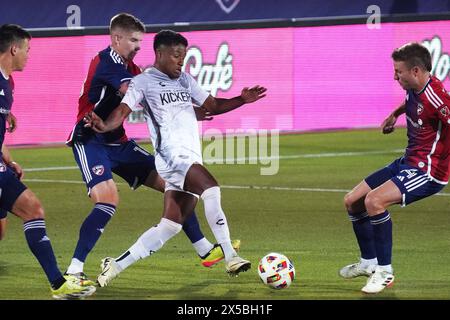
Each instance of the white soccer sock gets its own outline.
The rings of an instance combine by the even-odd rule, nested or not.
[[[378,261],[377,258],[370,259],[366,259],[360,258],[360,261],[361,267],[365,268],[366,267],[370,265],[378,265]]]
[[[378,268],[383,271],[385,271],[389,273],[393,274],[393,269],[391,264],[387,265],[382,265],[384,266],[379,265]]]
[[[122,270],[128,267],[135,262],[139,260],[147,257],[161,248],[163,244],[182,230],[182,225],[168,219],[162,218],[159,224],[149,229],[141,235],[137,241],[120,257],[116,259],[116,261]]]
[[[236,252],[231,245],[230,234],[228,226],[226,217],[221,207],[221,197],[220,188],[218,186],[207,189],[203,192],[201,196],[204,202],[205,214],[209,225],[217,241],[221,246],[224,253],[225,259],[226,261],[236,255]]]
[[[203,238],[192,244],[196,251],[199,256],[202,257],[206,255],[212,248],[213,250],[214,245],[210,242],[204,237],[205,238]]]
[[[78,273],[83,272],[84,267],[84,263],[79,260],[75,258],[72,258],[71,263],[68,268],[66,272],[68,274],[74,274]]]

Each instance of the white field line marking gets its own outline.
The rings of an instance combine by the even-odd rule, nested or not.
[[[226,189],[231,189],[240,190],[244,189],[251,190],[265,190],[286,191],[309,192],[318,192],[339,193],[346,193],[350,191],[349,189],[341,189],[319,188],[293,187],[269,186],[248,186],[226,185],[221,185],[221,188]],[[54,183],[71,184],[86,184],[82,181],[68,180],[43,179],[42,179],[25,179],[22,181],[27,182]],[[442,196],[450,196],[450,193],[439,193],[435,195]],[[120,182],[116,182],[116,184],[121,185],[127,185],[127,183]]]
[[[219,159],[220,160],[226,163],[243,161],[246,160],[250,161],[261,160],[274,160],[278,159],[280,160],[287,159],[310,158],[339,157],[360,156],[382,154],[400,153],[404,151],[403,149],[395,149],[393,150],[377,151],[355,152],[328,153],[303,154],[291,155],[280,156],[274,157],[253,157],[235,158],[231,158]],[[29,172],[53,171],[74,170],[78,169],[78,166],[65,166],[61,167],[53,167],[31,168],[25,168],[24,171]],[[207,164],[219,160],[217,159],[205,158],[203,162]]]

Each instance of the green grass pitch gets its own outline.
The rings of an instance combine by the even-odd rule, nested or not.
[[[371,172],[387,164],[401,154],[406,142],[404,128],[390,135],[383,135],[377,130],[363,130],[286,135],[280,137],[280,168],[278,174],[271,176],[261,176],[259,165],[207,165],[222,186],[222,203],[229,222],[232,238],[242,240],[241,255],[252,261],[252,269],[236,278],[228,278],[223,262],[212,268],[203,268],[185,234],[181,233],[171,240],[156,254],[135,264],[121,274],[109,287],[99,288],[91,300],[120,299],[140,300],[223,299],[231,300],[250,299],[270,300],[337,299],[450,299],[450,211],[448,190],[444,189],[442,195],[428,198],[404,208],[397,206],[391,208],[394,233],[393,264],[396,275],[395,285],[376,296],[365,296],[360,291],[366,279],[342,280],[337,273],[340,267],[356,261],[359,256],[351,225],[343,207],[343,195]],[[45,209],[48,232],[62,272],[68,266],[77,240],[80,224],[92,208],[78,169],[27,171],[24,182],[40,197]],[[85,271],[92,279],[98,274],[100,259],[106,256],[117,256],[130,246],[142,232],[159,221],[162,210],[162,194],[142,187],[133,192],[120,178],[114,177],[118,183],[121,200],[117,212],[86,262]],[[21,220],[9,214],[6,239],[0,242],[0,299],[51,299],[48,284],[40,267],[28,248],[23,233]],[[257,272],[257,265],[260,258],[271,251],[283,253],[293,260],[297,276],[291,287],[278,291],[268,288],[260,282]],[[76,165],[70,149],[66,147],[46,148],[12,149],[13,156],[25,168],[71,167]],[[207,238],[214,242],[203,212],[203,207],[200,203],[197,210],[202,228]]]

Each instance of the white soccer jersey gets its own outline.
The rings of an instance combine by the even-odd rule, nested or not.
[[[165,171],[170,177],[171,171],[180,171],[176,164],[180,160],[202,163],[201,148],[196,117],[193,107],[193,101],[198,105],[202,105],[209,95],[189,74],[182,72],[178,79],[172,79],[157,69],[152,67],[132,79],[122,102],[128,105],[133,111],[140,110],[144,107],[144,113],[150,133],[155,152],[157,170],[167,183],[168,179],[163,176]],[[187,172],[180,172],[181,176]]]

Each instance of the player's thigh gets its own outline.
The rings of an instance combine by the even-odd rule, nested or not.
[[[346,206],[349,211],[356,213],[365,211],[366,209],[365,201],[368,194],[388,181],[398,172],[400,163],[400,159],[395,159],[391,164],[376,171],[369,175],[350,192],[345,196],[344,201]]]
[[[161,178],[156,170],[152,170],[154,171],[151,171],[147,177],[147,178],[144,183],[145,186],[149,187],[161,192],[164,192],[165,186],[165,181]]]
[[[98,203],[98,202],[111,204],[117,206],[119,202],[119,197],[117,187],[115,183],[111,178],[109,180],[101,182],[93,186],[90,190],[90,197],[94,203]]]
[[[344,203],[347,209],[351,213],[360,213],[365,211],[364,201],[367,194],[372,190],[365,180],[363,180],[344,196]]]
[[[12,211],[12,209],[17,200],[20,196],[27,188],[17,177],[13,171],[1,162],[0,163],[0,208],[2,211],[2,215],[8,211]]]
[[[212,175],[202,164],[194,163],[188,170],[185,178],[184,185],[183,189],[196,194],[200,195],[206,190],[212,187],[218,186],[218,182],[216,180]]]
[[[40,201],[36,196],[30,189],[25,189],[19,196],[14,203],[10,211],[14,214],[19,217],[24,221],[27,221],[37,219],[44,219],[44,211]]]
[[[108,152],[108,149],[104,146],[100,144],[92,142],[85,143],[87,144],[75,143],[72,147],[75,159],[79,167],[84,181],[85,181],[89,196],[93,188],[97,185],[101,183],[112,179],[111,163]]]
[[[190,150],[186,150],[182,148],[163,151],[156,156],[155,161],[157,170],[162,179],[166,182],[166,191],[167,189],[167,184],[177,189],[184,190],[199,195],[203,194],[203,191],[211,187],[218,185],[216,180],[214,178],[202,164],[202,160],[201,156],[195,153]]]
[[[185,220],[193,211],[197,203],[198,199],[195,195],[180,191],[169,190],[165,192],[164,199],[164,208],[163,217],[181,224],[183,224]]]
[[[117,148],[110,146],[110,155],[112,163],[112,171],[124,179],[132,189],[136,189],[141,185],[145,185],[153,188],[159,191],[163,192],[164,188],[163,182],[158,180],[158,177],[155,165],[155,157],[141,147],[132,140],[131,140]]]
[[[405,169],[400,172],[394,177],[390,180],[399,188],[401,195],[401,199],[400,203],[402,207],[414,202],[430,196],[437,193],[441,191],[445,186],[444,184],[440,184],[434,181],[425,173],[415,168],[410,167]]]
[[[391,205],[401,203],[402,198],[402,194],[400,190],[396,184],[391,180],[389,180],[384,183],[370,192],[366,197],[365,203],[366,207],[381,208],[385,209]]]
[[[390,164],[374,172],[365,178],[364,180],[370,188],[371,189],[373,190],[382,185],[393,177],[400,171],[401,163],[401,159],[396,159]]]

